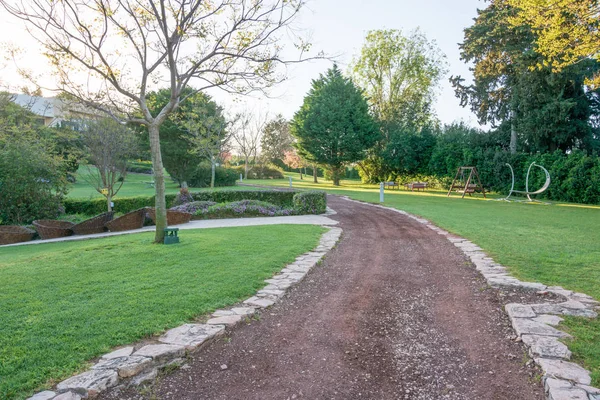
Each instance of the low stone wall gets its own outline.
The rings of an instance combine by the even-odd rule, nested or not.
[[[181,365],[186,355],[198,350],[211,341],[225,334],[226,330],[263,309],[272,306],[285,294],[287,289],[301,281],[312,268],[317,265],[327,252],[333,248],[341,236],[342,230],[338,228],[331,228],[321,236],[319,245],[313,250],[298,257],[293,263],[288,265],[278,274],[266,280],[267,285],[254,296],[243,302],[243,306],[217,310],[205,324],[190,323],[171,329],[154,341],[120,348],[102,356],[98,362],[87,371],[67,379],[57,384],[55,389],[38,393],[27,400],[78,400],[95,396],[106,389],[120,385],[137,385],[155,378],[161,368],[170,365]]]
[[[600,389],[589,386],[591,382],[590,372],[578,365],[569,361],[571,354],[566,345],[557,339],[571,336],[555,328],[562,320],[559,315],[568,315],[592,318],[596,318],[600,303],[588,295],[567,290],[559,286],[547,286],[540,283],[524,282],[512,277],[504,266],[497,263],[478,246],[470,241],[452,234],[436,226],[426,219],[420,218],[401,210],[346,198],[347,200],[382,208],[402,214],[422,224],[448,239],[468,257],[490,286],[498,288],[517,288],[522,290],[545,291],[565,297],[566,301],[559,303],[521,304],[514,303],[506,305],[505,309],[510,319],[518,340],[522,340],[535,363],[539,365],[544,372],[543,381],[547,400],[600,400]]]

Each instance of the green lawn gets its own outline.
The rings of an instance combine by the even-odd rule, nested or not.
[[[557,203],[550,205],[512,203],[484,200],[478,195],[463,199],[458,195],[448,198],[446,192],[432,191],[418,193],[401,190],[385,190],[385,205],[397,208],[428,219],[443,228],[475,242],[496,260],[509,268],[512,274],[524,280],[541,282],[548,285],[558,285],[588,294],[600,301],[600,206]],[[581,360],[592,370],[595,384],[600,386],[600,320],[576,322],[579,319],[569,319],[565,322],[578,338],[572,345],[575,357]],[[335,188],[328,182],[321,179],[319,184],[312,184],[312,176],[300,182],[297,174],[287,174],[293,177],[293,187],[327,190],[331,194],[346,195],[354,199],[379,203],[379,189],[374,185],[364,185],[357,181],[343,181],[341,187]],[[287,180],[273,181],[251,181],[255,184],[288,186]]]
[[[87,361],[108,351],[115,346],[127,344],[179,325],[196,317],[247,298],[264,285],[263,281],[299,255],[316,247],[323,228],[316,226],[292,225],[193,230],[182,231],[180,245],[152,245],[153,233],[144,233],[84,241],[44,244],[0,249],[0,399],[22,398],[85,367]]]
[[[128,173],[125,179],[123,186],[118,193],[116,197],[153,196],[156,190],[148,183],[153,181],[153,175],[133,173]],[[89,172],[87,167],[83,166],[78,169],[76,183],[69,186],[68,198],[80,198],[85,199],[104,197],[94,189],[85,179]],[[178,184],[173,182],[167,174],[165,179],[166,185],[166,194],[179,193],[179,188]],[[254,190],[250,187],[238,186],[233,186],[229,187],[219,187],[213,190],[229,190],[233,189]],[[189,187],[190,191],[211,190],[210,188],[197,188]]]

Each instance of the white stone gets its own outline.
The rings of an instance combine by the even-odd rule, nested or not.
[[[54,398],[57,394],[56,392],[50,391],[45,391],[38,393],[31,397],[26,400],[48,400]]]
[[[558,330],[550,326],[534,321],[530,319],[522,318],[512,318],[511,321],[514,328],[518,336],[526,334],[546,336],[563,337],[571,337],[566,333]]]
[[[581,384],[579,385],[575,385],[579,388],[584,390],[590,394],[591,395],[600,395],[600,388],[598,388],[586,385],[581,385]]]
[[[255,313],[256,312],[256,308],[252,307],[235,307],[231,309],[231,311],[238,315],[251,315]]]
[[[136,356],[140,356],[149,357],[156,361],[163,361],[166,359],[171,359],[183,356],[185,353],[185,345],[165,344],[153,344],[151,345],[147,345],[143,347],[136,351],[133,355]]]
[[[243,315],[228,315],[230,316],[225,316],[213,318],[209,319],[206,323],[206,324],[211,325],[220,325],[233,326],[235,325],[245,318],[245,316]]]
[[[534,361],[541,366],[541,367],[547,376],[568,380],[585,385],[590,385],[591,381],[590,372],[576,364],[571,362],[560,360],[541,358],[535,358]]]
[[[132,354],[134,348],[133,346],[130,346],[115,350],[112,352],[104,355],[100,358],[107,360],[113,359],[115,358],[126,357]]]
[[[155,379],[158,375],[158,368],[154,368],[146,372],[141,374],[131,379],[130,385],[135,386],[137,386],[147,382]]]
[[[150,366],[152,360],[150,357],[140,356],[134,356],[122,357],[105,360],[100,361],[100,362],[92,367],[92,369],[111,369],[116,370],[121,378],[127,378],[138,374]]]
[[[78,400],[82,399],[82,396],[78,394],[71,391],[68,392],[64,393],[62,393],[52,399],[55,400]]]
[[[571,300],[566,302],[553,304],[547,304],[549,303],[542,304],[532,305],[533,310],[539,314],[543,314],[568,315],[586,317],[590,318],[594,318],[598,315],[593,311],[589,310],[583,303],[576,301]]]
[[[249,299],[243,302],[243,303],[261,308],[266,308],[271,306],[276,303],[275,302],[271,300],[263,298],[262,299],[257,297],[253,297]]]
[[[548,391],[547,396],[547,400],[589,400],[588,395],[585,391],[578,389],[572,388],[574,389],[552,389]]]
[[[541,314],[536,317],[531,319],[542,324],[557,326],[563,321],[563,318],[562,318],[557,315]]]
[[[285,293],[285,291],[280,289],[263,289],[256,292],[259,294],[268,295],[272,296],[279,297],[283,296]]]
[[[523,335],[522,338],[523,342],[529,347],[529,352],[532,357],[555,358],[559,358],[568,360],[571,356],[571,353],[565,344],[559,342],[556,337],[532,335]]]
[[[536,314],[530,306],[528,305],[514,303],[510,303],[505,306],[505,310],[511,318],[531,318],[536,317]]]
[[[215,317],[220,317],[225,316],[234,315],[234,312],[230,310],[216,310],[212,315]]]
[[[201,324],[185,324],[183,325],[168,331],[158,339],[160,342],[172,345],[184,346],[188,350],[192,350],[199,346],[207,340],[217,335],[224,333],[224,326]],[[179,357],[184,353],[177,353]]]
[[[70,390],[78,392],[85,392],[90,395],[94,395],[104,390],[117,384],[118,380],[118,375],[116,371],[112,370],[90,370],[62,381],[57,386],[57,390],[62,392]]]

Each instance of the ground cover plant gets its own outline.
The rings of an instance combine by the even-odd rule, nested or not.
[[[153,232],[92,240],[45,244],[0,249],[0,399],[21,399],[47,384],[60,380],[85,367],[86,361],[109,351],[112,347],[129,343],[179,325],[198,316],[247,298],[264,285],[264,280],[303,253],[316,246],[324,228],[306,225],[272,226],[187,230],[180,233],[181,244],[169,246],[151,245]]]
[[[279,216],[288,216],[296,214],[296,210],[279,206],[271,203],[255,200],[242,200],[240,201],[216,204],[203,209],[199,209],[195,212],[194,217],[201,219],[235,218],[240,217]]]
[[[472,241],[480,246],[497,261],[507,267],[518,279],[541,282],[548,285],[559,285],[571,290],[580,291],[600,300],[600,232],[600,206],[565,203],[554,203],[550,205],[511,203],[484,200],[478,195],[463,199],[457,196],[448,198],[445,191],[412,192],[403,190],[385,190],[385,205],[397,208],[428,219],[437,225]],[[573,343],[574,356],[582,360],[584,365],[593,372],[595,386],[600,385],[600,340],[589,340],[596,337],[600,331],[600,321],[582,321],[569,318],[564,323],[572,329],[577,339]],[[358,181],[342,181],[340,188],[334,188],[330,181],[321,180],[319,184],[299,180],[297,174],[287,173],[294,177],[293,186],[298,189],[317,189],[363,201],[379,203],[379,186],[363,184]],[[257,184],[286,187],[288,179],[276,181],[271,180],[257,181]]]

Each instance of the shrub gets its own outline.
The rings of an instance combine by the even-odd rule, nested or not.
[[[293,198],[293,202],[294,208],[299,214],[321,214],[326,212],[327,202],[326,193],[322,191],[308,191],[295,194]]]
[[[63,204],[66,214],[74,214],[97,215],[106,212],[106,200],[102,198],[96,199],[68,199],[64,200]],[[113,199],[114,205],[113,210],[117,213],[126,213],[145,207],[155,207],[155,196],[137,196],[135,197],[122,197]],[[166,197],[167,204],[172,203],[177,195],[169,194]]]
[[[194,201],[194,200],[188,189],[184,188],[181,188],[179,193],[178,193],[171,206],[173,207],[177,206]]]
[[[171,207],[170,210],[185,212],[194,214],[199,211],[204,211],[217,203],[210,201],[193,201],[189,202],[173,207]]]
[[[2,145],[0,142],[0,222],[6,224],[22,224],[31,223],[34,219],[56,218],[60,212],[60,205],[66,190],[66,175],[62,159],[49,153],[48,149],[39,143],[16,138]]]
[[[268,165],[254,165],[248,173],[247,179],[283,179],[284,177],[283,170],[280,168],[272,164]],[[234,169],[237,177],[240,174],[244,175],[244,166],[241,166]]]
[[[257,200],[271,203],[283,207],[289,208],[293,207],[293,195],[299,192],[291,191],[269,190],[247,191],[249,190],[221,190],[217,191],[207,191],[192,193],[193,199],[196,201],[213,201],[217,203],[222,203],[246,200]]]
[[[244,200],[234,202],[217,204],[212,206],[205,210],[198,210],[194,216],[204,219],[233,218],[237,217],[270,216],[285,216],[294,214],[294,210],[282,207],[266,202],[254,200]]]
[[[211,177],[211,166],[205,163],[201,163],[194,171],[189,178],[188,185],[195,187],[210,187]],[[234,170],[221,167],[215,167],[215,187],[234,186],[240,174]]]
[[[127,166],[127,170],[128,172],[145,174],[153,174],[152,162],[148,161],[137,161],[135,162],[129,162]]]

